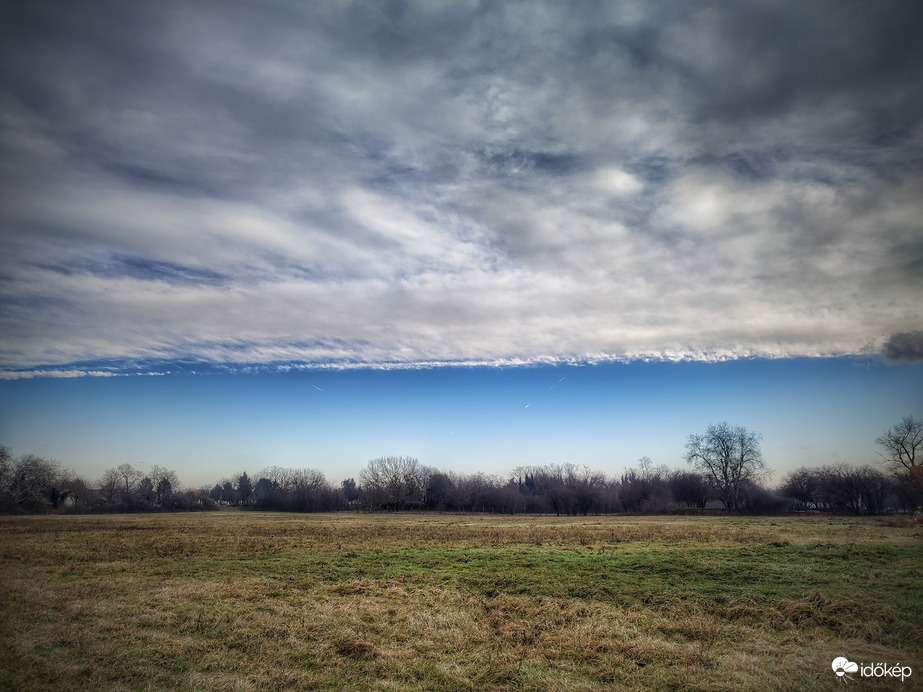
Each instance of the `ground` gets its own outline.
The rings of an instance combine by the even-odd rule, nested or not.
[[[834,658],[912,666],[913,675],[906,680],[852,678],[849,689],[917,689],[923,679],[923,528],[908,519],[804,517],[510,517],[454,515],[279,514],[225,511],[194,514],[0,517],[0,689],[357,690],[845,690],[830,666]]]

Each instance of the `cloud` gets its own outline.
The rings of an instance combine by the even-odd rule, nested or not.
[[[860,353],[881,334],[897,334],[921,319],[923,210],[923,49],[911,30],[922,14],[917,2],[848,7],[795,3],[590,3],[577,10],[555,3],[340,4],[167,2],[151,5],[25,4],[10,12],[0,42],[0,369],[8,373],[170,370],[170,363],[203,363],[213,367],[408,367],[447,363],[515,363],[599,360],[817,356]]]
[[[923,331],[892,333],[884,344],[881,353],[887,362],[908,362],[912,363],[923,362]]]
[[[59,370],[33,370],[31,371],[0,371],[0,379],[7,380],[45,378],[66,378],[91,377],[110,377],[115,374],[109,371]]]

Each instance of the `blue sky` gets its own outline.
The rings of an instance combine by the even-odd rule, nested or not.
[[[919,382],[923,343],[923,59],[921,3],[709,2],[372,2],[305,3],[292,0],[171,0],[125,3],[52,1],[5,6],[0,27],[0,384],[2,441],[24,452],[51,452],[66,464],[191,462],[179,450],[196,449],[196,458],[253,470],[262,463],[355,465],[383,453],[410,453],[433,465],[503,471],[509,457],[578,455],[604,469],[644,454],[673,463],[684,436],[722,419],[760,429],[793,460],[808,428],[853,441],[849,447],[817,446],[826,455],[857,462],[866,428],[921,411],[903,387]],[[670,438],[651,433],[659,412],[670,412]],[[841,409],[854,399],[869,407],[858,422]],[[580,366],[545,397],[544,382]],[[76,411],[50,417],[69,401],[81,401]],[[73,430],[66,454],[60,427]]]
[[[210,374],[104,378],[52,378],[0,382],[0,438],[16,450],[54,457],[93,479],[107,467],[128,461],[142,469],[158,463],[175,469],[184,483],[198,487],[245,470],[252,475],[269,465],[320,468],[332,482],[355,476],[369,459],[385,455],[414,455],[426,464],[448,470],[505,474],[518,465],[572,462],[616,475],[645,455],[666,466],[681,467],[685,437],[723,420],[764,433],[763,451],[778,480],[796,466],[843,462],[861,464],[877,461],[874,439],[906,415],[919,412],[923,369],[919,364],[886,365],[875,357],[830,359],[737,360],[720,363],[612,363],[589,366],[476,367],[399,370],[336,370],[238,375]]]

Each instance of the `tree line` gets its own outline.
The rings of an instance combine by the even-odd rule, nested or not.
[[[160,466],[153,466],[147,474],[126,463],[106,470],[93,485],[71,470],[61,466],[60,462],[31,454],[15,457],[9,447],[0,445],[0,513],[38,513],[58,510],[75,511],[140,511],[163,510],[168,511],[205,509],[215,506],[199,489],[183,489],[175,472]]]
[[[350,510],[383,511],[425,510],[430,511],[578,515],[618,513],[657,513],[718,507],[743,512],[820,511],[865,514],[917,510],[923,503],[923,422],[909,415],[878,438],[881,462],[858,467],[845,464],[799,468],[785,476],[775,488],[766,485],[772,474],[761,453],[762,434],[725,423],[709,426],[704,433],[690,435],[686,441],[685,468],[672,470],[644,456],[615,478],[582,465],[567,463],[519,466],[505,476],[478,473],[457,473],[430,467],[411,456],[389,456],[369,460],[357,479],[349,478],[335,487],[320,470],[270,466],[251,476],[245,471],[200,489],[183,489],[175,471],[156,465],[145,473],[126,463],[109,469],[92,485],[55,461],[29,454],[16,458],[8,447],[0,447],[0,512],[85,511],[164,511],[210,509],[227,506],[259,510],[309,512]]]

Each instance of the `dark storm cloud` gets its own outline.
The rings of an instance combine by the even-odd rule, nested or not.
[[[4,9],[0,40],[0,294],[8,307],[0,315],[0,366],[10,371],[100,361],[318,362],[322,363],[523,362],[545,359],[712,358],[857,353],[878,335],[920,319],[923,161],[923,47],[916,34],[923,15],[920,3],[784,2],[454,3],[98,2],[19,3]]]
[[[887,340],[882,349],[882,354],[888,362],[923,362],[923,331],[914,331],[912,332],[894,333]]]

